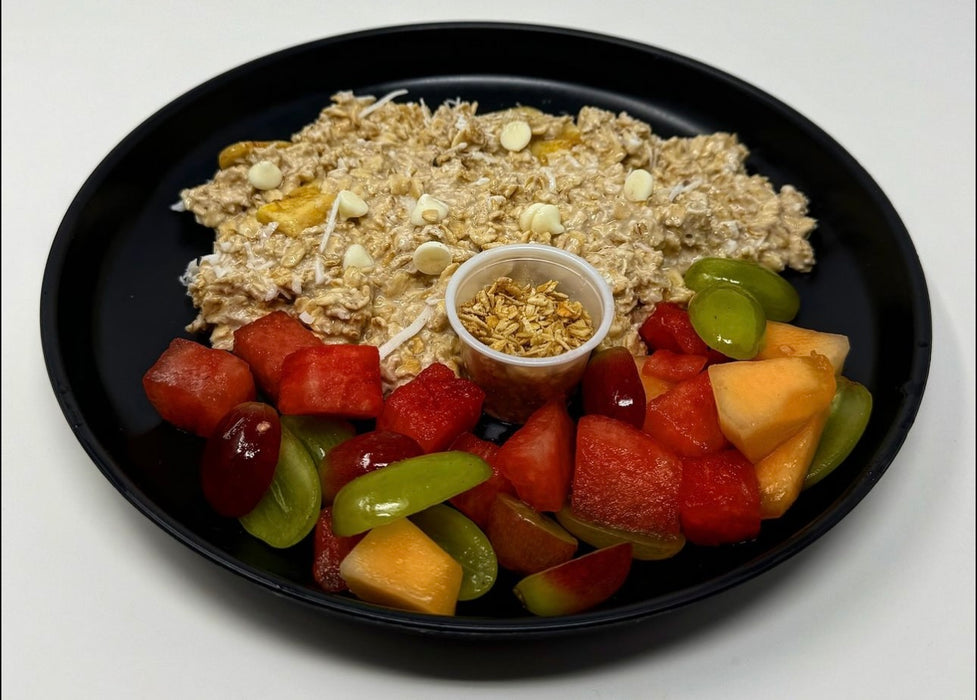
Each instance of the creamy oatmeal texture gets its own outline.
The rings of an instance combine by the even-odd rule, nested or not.
[[[586,106],[576,115],[553,115],[522,107],[479,115],[476,103],[452,101],[431,109],[421,101],[403,103],[342,93],[290,141],[234,143],[220,155],[221,168],[209,182],[181,192],[182,205],[203,225],[217,231],[213,253],[191,262],[183,279],[199,313],[188,330],[210,332],[214,347],[230,349],[235,328],[279,308],[299,317],[327,342],[361,342],[380,346],[387,388],[403,383],[435,360],[458,369],[460,342],[449,327],[442,302],[447,281],[458,266],[479,251],[500,245],[532,242],[556,246],[579,255],[598,268],[613,289],[616,313],[604,346],[622,345],[639,352],[638,327],[659,300],[685,301],[690,296],[681,275],[699,256],[725,256],[757,261],[774,270],[809,270],[815,261],[808,237],[816,222],[807,216],[807,199],[789,184],[776,192],[765,177],[745,172],[746,147],[727,133],[662,139],[646,124],[626,114]],[[442,262],[414,254],[426,242],[436,242]],[[520,123],[529,124],[529,142]]]

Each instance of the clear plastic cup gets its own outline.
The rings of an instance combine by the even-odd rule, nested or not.
[[[597,269],[580,257],[555,247],[538,244],[516,244],[497,247],[479,253],[460,266],[453,274],[446,289],[445,308],[451,327],[461,340],[463,368],[466,374],[486,392],[484,411],[504,421],[522,423],[536,409],[552,398],[567,396],[580,381],[591,353],[605,339],[614,315],[613,292]],[[590,316],[595,329],[594,334],[581,346],[552,357],[521,357],[494,350],[474,337],[461,323],[456,309],[501,277],[508,277],[521,285],[539,285],[551,280],[558,281],[557,291],[582,304]]]

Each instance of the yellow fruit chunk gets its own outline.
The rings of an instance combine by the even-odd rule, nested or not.
[[[830,411],[826,410],[813,417],[793,436],[781,444],[755,465],[760,494],[761,518],[767,519],[780,517],[795,501],[803,488],[806,475],[816,451]]]
[[[754,465],[796,433],[812,418],[828,409],[836,389],[836,381],[832,364],[822,355],[814,353],[810,355],[757,360],[738,361],[711,365],[708,370],[716,403],[722,432]]]
[[[562,130],[559,136],[549,139],[534,141],[530,144],[530,150],[535,157],[544,165],[549,163],[550,158],[562,153],[570,151],[573,147],[581,142],[581,134],[578,128],[572,124],[567,124]]]
[[[220,169],[225,169],[235,164],[243,162],[256,150],[270,146],[282,147],[290,145],[290,142],[284,141],[242,141],[231,144],[223,149],[219,154],[218,159],[218,164]]]
[[[840,375],[850,349],[849,339],[845,335],[823,332],[799,327],[788,323],[767,321],[763,344],[755,359],[768,359],[777,357],[806,356],[812,352],[816,352],[826,357],[833,367],[836,375]]]
[[[316,185],[307,185],[296,189],[284,198],[261,206],[256,213],[257,220],[263,224],[278,222],[277,231],[293,237],[299,235],[307,228],[323,223],[326,219],[335,198],[333,194],[322,193]]]
[[[340,573],[352,593],[365,601],[411,611],[443,615],[453,615],[461,586],[463,573],[462,567],[419,528],[407,519],[403,518],[373,529],[358,543],[341,562]]]

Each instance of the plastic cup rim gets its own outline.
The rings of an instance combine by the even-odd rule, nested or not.
[[[613,321],[614,311],[613,295],[609,285],[597,269],[583,258],[573,253],[549,245],[528,243],[504,245],[482,251],[467,260],[454,271],[445,291],[445,309],[451,327],[464,343],[479,353],[500,363],[512,366],[539,368],[555,367],[571,363],[588,354],[605,338]],[[598,291],[604,311],[601,322],[587,342],[569,351],[553,356],[538,358],[526,358],[494,350],[474,337],[460,322],[454,300],[461,283],[472,268],[506,258],[523,259],[533,259],[541,250],[548,256],[559,259],[569,267],[577,269],[581,275],[587,277]],[[553,262],[540,257],[540,262]]]

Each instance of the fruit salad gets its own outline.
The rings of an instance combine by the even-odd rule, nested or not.
[[[354,596],[374,604],[434,615],[454,615],[458,602],[477,598],[496,586],[500,566],[518,576],[512,591],[528,612],[540,616],[569,615],[609,602],[627,579],[633,562],[669,559],[686,547],[723,547],[757,538],[765,520],[781,517],[801,495],[845,461],[867,425],[873,402],[868,389],[843,375],[850,344],[845,336],[793,325],[801,301],[785,279],[756,264],[723,258],[701,258],[687,270],[685,282],[694,293],[687,305],[658,302],[640,328],[644,354],[617,346],[595,352],[573,394],[548,401],[497,441],[477,434],[486,393],[473,381],[436,362],[385,396],[376,346],[322,342],[297,318],[278,310],[242,326],[234,334],[233,352],[176,338],[142,377],[146,396],[164,420],[205,440],[198,484],[210,507],[271,548],[287,548],[311,538],[310,579],[328,593]]]

